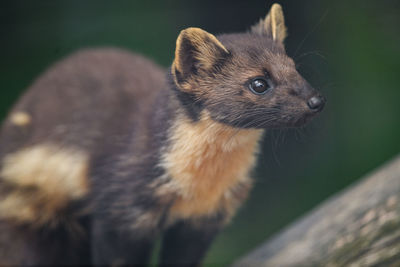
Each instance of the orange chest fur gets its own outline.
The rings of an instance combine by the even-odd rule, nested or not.
[[[206,119],[196,123],[182,122],[174,126],[171,136],[172,146],[164,156],[163,164],[171,180],[170,185],[177,195],[176,199],[171,208],[170,213],[172,217],[181,218],[197,217],[212,214],[223,208],[224,203],[229,202],[230,191],[235,189],[238,184],[250,181],[248,175],[255,162],[255,155],[258,149],[258,142],[262,134],[261,130],[238,130]]]

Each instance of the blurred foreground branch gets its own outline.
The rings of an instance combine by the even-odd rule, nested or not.
[[[235,267],[262,266],[354,266],[400,266],[400,155],[393,160],[346,190],[323,203],[314,210],[296,222],[251,253],[234,264]]]

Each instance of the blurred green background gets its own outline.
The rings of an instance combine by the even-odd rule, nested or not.
[[[263,151],[255,174],[256,180],[252,195],[233,221],[217,239],[206,259],[206,266],[227,265],[314,207],[319,203],[391,158],[400,151],[400,1],[390,0],[377,1],[369,0],[304,1],[286,0],[280,2],[284,8],[289,34],[286,44],[288,54],[295,59],[302,74],[328,98],[325,111],[306,128],[295,130],[275,130],[268,133],[263,143]],[[247,30],[252,24],[265,15],[273,1],[220,1],[214,0],[192,1],[183,0],[163,1],[3,1],[0,5],[0,115],[2,120],[7,111],[29,84],[52,63],[79,48],[99,46],[118,46],[144,54],[164,66],[168,66],[172,60],[176,36],[182,28],[196,26],[213,33],[234,32]]]

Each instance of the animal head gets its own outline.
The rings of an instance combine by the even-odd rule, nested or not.
[[[175,56],[171,71],[178,97],[193,119],[198,118],[201,112],[206,111],[213,120],[241,128],[261,128],[301,126],[316,114],[322,110],[325,100],[297,71],[293,60],[285,54],[284,41],[287,34],[281,5],[274,4],[265,18],[261,20],[246,33],[224,34],[215,36],[199,28],[188,28],[182,31],[177,38]]]

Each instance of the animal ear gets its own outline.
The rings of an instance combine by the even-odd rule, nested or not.
[[[263,35],[267,35],[272,37],[272,39],[283,43],[287,35],[287,29],[285,25],[284,17],[283,12],[281,5],[276,3],[272,5],[270,10],[265,19],[261,19],[257,24],[251,27],[251,32],[256,34]]]
[[[199,28],[188,28],[181,31],[176,42],[175,59],[174,59],[172,72],[175,76],[178,82],[187,78],[192,75],[196,75],[200,72],[204,72],[211,71],[214,66],[229,54],[228,50],[225,48],[215,36]]]

